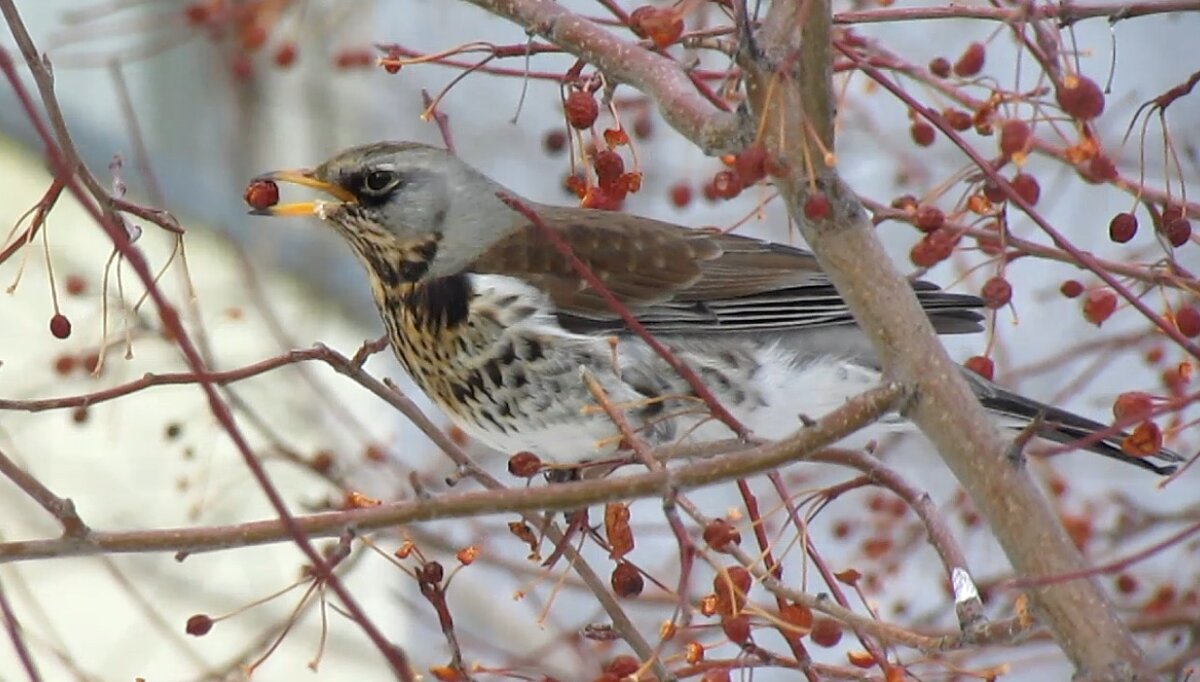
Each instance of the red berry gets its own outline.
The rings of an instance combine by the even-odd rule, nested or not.
[[[236,81],[243,82],[250,80],[253,76],[253,64],[249,56],[243,52],[239,52],[233,56],[230,66],[232,76]]]
[[[397,47],[392,47],[386,52],[382,65],[385,71],[390,74],[397,74],[401,69],[403,65],[398,62],[402,55]]]
[[[999,144],[1000,151],[1006,158],[1027,151],[1031,140],[1031,130],[1026,121],[1011,119],[1003,122],[1000,127]]]
[[[813,643],[826,648],[835,646],[839,643],[842,637],[842,627],[839,622],[829,618],[818,618],[814,621],[812,631],[810,637]]]
[[[1064,112],[1073,118],[1082,121],[1089,121],[1101,115],[1105,106],[1105,101],[1103,93],[1097,84],[1087,77],[1076,75],[1068,75],[1063,81],[1056,94],[1057,102]]]
[[[192,25],[196,25],[206,23],[209,19],[211,15],[209,4],[205,2],[193,2],[184,8],[185,17],[188,23]]]
[[[1030,205],[1036,205],[1040,196],[1040,187],[1037,181],[1032,175],[1025,173],[1019,173],[1014,176],[1010,182],[1017,194]]]
[[[611,150],[604,150],[597,153],[593,163],[599,183],[603,186],[607,187],[616,183],[624,172],[624,162],[620,155],[616,152]]]
[[[1192,233],[1192,228],[1188,219],[1180,217],[1165,223],[1163,231],[1171,245],[1177,248],[1182,246],[1189,241]]]
[[[198,637],[207,634],[211,629],[214,623],[212,618],[204,614],[197,614],[190,617],[187,621],[185,628],[185,633]]]
[[[744,615],[731,616],[723,617],[721,621],[722,630],[732,643],[742,645],[748,643],[750,639],[750,625],[748,617]]]
[[[734,169],[743,184],[747,185],[755,183],[762,179],[766,174],[766,150],[762,144],[754,144],[741,151],[735,158]]]
[[[932,74],[940,78],[947,78],[951,72],[951,66],[948,60],[943,57],[937,57],[930,61],[928,68]]]
[[[959,109],[949,108],[942,112],[943,116],[951,127],[958,132],[963,132],[970,129],[973,125],[973,121],[971,115],[967,112]]]
[[[654,129],[654,125],[652,117],[647,111],[635,117],[632,128],[635,137],[639,139],[646,139],[650,137]]]
[[[543,139],[543,148],[547,153],[552,155],[560,153],[565,149],[567,142],[567,136],[566,131],[559,129],[555,129],[547,132]]]
[[[1138,227],[1138,222],[1136,216],[1131,213],[1118,213],[1111,219],[1109,227],[1109,236],[1112,241],[1118,243],[1125,243],[1131,240],[1136,234]]]
[[[53,336],[59,339],[65,339],[69,337],[71,333],[71,324],[68,318],[61,313],[56,313],[51,319],[49,325],[50,330]]]
[[[276,50],[274,56],[275,64],[281,68],[290,67],[295,61],[297,53],[297,47],[294,42],[289,41],[280,45]]]
[[[1083,306],[1083,314],[1088,321],[1098,326],[1102,325],[1115,311],[1117,304],[1117,296],[1109,289],[1093,289],[1085,295]]]
[[[69,374],[79,365],[79,360],[75,355],[64,354],[56,358],[54,366],[56,373],[64,376]]]
[[[985,59],[985,48],[983,44],[976,42],[972,42],[966,49],[955,63],[953,67],[954,73],[960,77],[969,77],[978,74],[982,69]]]
[[[1200,312],[1194,306],[1188,305],[1183,305],[1175,311],[1175,324],[1181,334],[1187,337],[1192,338],[1200,335]]]
[[[811,221],[816,221],[828,218],[831,211],[831,205],[826,195],[818,190],[814,190],[806,199],[803,210],[806,218]]]
[[[922,121],[915,121],[910,128],[910,135],[915,144],[922,147],[927,147],[932,145],[935,140],[935,129],[929,123]]]
[[[985,356],[973,356],[964,361],[964,367],[978,375],[990,381],[994,378],[994,364],[992,360]]]
[[[1087,182],[1095,184],[1116,180],[1119,176],[1119,172],[1114,163],[1110,158],[1101,154],[1095,156],[1089,161],[1086,172],[1081,175]]]
[[[583,130],[589,129],[595,122],[599,113],[599,106],[592,94],[578,90],[573,90],[568,96],[564,105],[567,119],[569,124],[576,129]]]
[[[640,669],[641,665],[638,659],[630,655],[618,655],[606,664],[603,669],[603,671],[615,675],[620,679],[633,675]]]
[[[642,592],[644,585],[644,580],[637,568],[625,561],[619,561],[616,566],[611,576],[611,583],[614,593],[621,597],[630,598],[637,597]]]
[[[250,207],[256,210],[263,210],[277,204],[279,200],[279,187],[273,180],[255,180],[248,184],[244,193],[244,200]]]
[[[986,307],[993,309],[997,309],[1009,303],[1012,293],[1012,288],[1010,283],[1002,276],[996,276],[989,279],[984,285],[981,291],[981,296]]]
[[[921,231],[927,233],[932,233],[942,228],[945,223],[945,217],[943,211],[935,206],[926,204],[918,207],[914,219],[914,225]]]
[[[691,202],[693,195],[692,188],[686,182],[680,181],[672,186],[669,193],[672,204],[678,208],[684,208]]]
[[[65,287],[67,294],[74,296],[82,295],[86,290],[86,282],[80,275],[70,275],[66,278]]]
[[[516,453],[509,458],[507,466],[510,473],[514,476],[520,478],[531,478],[541,471],[542,467],[542,462],[535,454],[525,451],[521,451]]]
[[[713,178],[713,185],[718,197],[725,199],[731,199],[737,196],[743,188],[740,180],[734,172],[725,170],[716,173]]]
[[[1076,280],[1065,280],[1060,287],[1060,293],[1065,297],[1071,299],[1076,298],[1083,293],[1083,284]]]
[[[994,204],[998,204],[1007,200],[1008,196],[1000,187],[1000,186],[990,179],[984,181],[982,189],[985,197]]]

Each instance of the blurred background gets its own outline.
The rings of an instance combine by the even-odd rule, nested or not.
[[[172,258],[172,238],[147,225],[141,243],[175,300],[188,303],[189,321],[204,330],[214,366],[227,370],[321,341],[347,355],[381,333],[362,272],[341,243],[317,225],[249,218],[241,197],[247,179],[267,170],[313,166],[345,146],[388,138],[442,143],[437,124],[421,120],[423,89],[436,98],[462,71],[438,65],[410,65],[393,74],[375,64],[385,44],[431,54],[474,40],[516,46],[527,40],[524,31],[466,4],[442,0],[375,2],[264,2],[265,34],[251,39],[208,22],[221,0],[187,3],[150,0],[27,0],[16,3],[34,39],[49,56],[67,123],[89,167],[106,183],[114,156],[130,199],[174,212],[187,231],[187,263]],[[277,634],[299,591],[216,627],[205,639],[186,638],[182,625],[194,612],[223,613],[280,588],[297,577],[302,557],[289,545],[191,557],[180,563],[165,555],[48,561],[0,566],[0,579],[20,612],[47,679],[237,679]],[[98,528],[129,528],[231,522],[271,515],[194,388],[171,386],[80,411],[0,412],[0,448],[77,505]],[[65,199],[46,229],[46,243],[1,264],[0,303],[0,398],[28,399],[77,394],[183,366],[170,344],[153,333],[153,314],[104,286],[109,246],[95,226]],[[413,470],[435,483],[447,470],[445,459],[391,408],[323,368],[303,365],[237,384],[236,391],[264,424],[252,437],[297,510],[338,503],[338,488],[302,465],[325,453],[345,486],[385,499],[405,497]],[[1160,370],[1139,360],[1155,343],[1136,313],[1118,314],[1097,331],[1057,289],[1064,279],[1085,276],[1069,266],[1025,258],[1008,266],[1015,308],[1000,311],[993,327],[997,380],[1031,395],[1106,421],[1117,392],[1156,389]],[[604,619],[572,585],[557,598],[514,538],[496,539],[495,524],[457,523],[406,529],[419,545],[447,556],[473,542],[510,562],[463,571],[451,596],[474,661],[498,651],[516,651],[572,680],[618,649],[577,638],[581,627]],[[549,203],[576,202],[561,182],[571,167],[565,154],[547,151],[546,135],[564,127],[557,83],[473,73],[438,101],[459,155],[524,196]],[[1071,27],[1085,73],[1113,88],[1099,126],[1103,144],[1123,171],[1139,168],[1140,146],[1120,143],[1139,104],[1186,80],[1200,65],[1194,46],[1200,15],[1189,11],[1110,23],[1098,18]],[[645,185],[623,209],[694,226],[731,227],[784,242],[796,239],[777,203],[755,210],[768,191],[757,188],[732,201],[704,201],[701,188],[722,166],[680,139],[628,89],[618,89],[625,126],[633,128]],[[858,78],[843,78],[838,163],[858,192],[883,202],[902,194],[924,195],[967,166],[960,153],[943,139],[926,148],[913,145],[904,107]],[[1107,221],[1132,203],[1127,195],[1078,182],[1074,172],[1035,156],[1027,167],[1041,175],[1043,215],[1081,246],[1114,260],[1153,261],[1160,246],[1146,230],[1129,246],[1108,242]],[[1017,92],[1032,86],[1034,71],[1002,25],[965,20],[858,25],[913,65],[956,55],[973,39],[989,43],[987,70]],[[446,648],[429,607],[388,562],[358,554],[350,583],[374,616],[423,668],[445,662]],[[7,87],[0,88],[0,216],[9,226],[44,193],[48,181],[29,119]],[[1099,500],[1116,488],[1153,508],[1174,509],[1194,501],[1195,478],[1159,492],[1152,477],[1076,452],[1053,462],[1080,500]],[[331,615],[333,638],[313,679],[385,679],[383,665],[352,623]],[[949,624],[928,549],[899,569],[882,600]],[[310,610],[254,679],[298,679],[318,649],[316,612]],[[1174,102],[1166,115],[1184,182],[1199,178],[1200,96]],[[15,489],[0,480],[1,539],[53,537],[57,527]],[[894,456],[949,511],[956,487],[935,456],[919,444]],[[59,294],[75,328],[71,338],[60,342],[46,335],[50,281],[46,253],[60,289],[72,275],[86,283],[80,294]],[[994,272],[970,253],[934,268],[929,279],[973,292]],[[986,537],[964,531],[964,544],[985,577],[1004,571],[1003,556]],[[1145,148],[1147,184],[1163,185],[1162,130],[1154,119]],[[904,225],[883,222],[879,232],[901,264],[920,234]],[[637,553],[649,568],[675,550],[668,531],[640,537]],[[1066,672],[1048,649],[1009,679],[1051,679]],[[1161,564],[1146,569],[1151,580],[1196,585],[1196,566]],[[813,533],[843,565],[861,555],[822,524]],[[426,405],[385,352],[367,364]],[[948,339],[956,359],[984,353],[988,337]],[[564,73],[574,60],[550,54],[532,59],[535,72]],[[78,368],[62,372],[61,358],[105,358],[98,378]],[[718,514],[735,500],[727,489],[693,496]],[[1114,508],[1064,502],[1066,513],[1102,520]],[[1083,343],[1129,337],[1123,350],[1069,352]],[[0,647],[0,680],[23,679],[10,650]],[[1184,267],[1200,269],[1200,246],[1175,253]],[[1046,242],[1028,220],[1015,219],[1014,234]],[[802,472],[796,486],[830,481],[830,472]],[[635,503],[634,514],[658,515],[658,502]],[[1176,443],[1188,455],[1200,440],[1186,432]],[[579,0],[563,4],[597,15],[600,5]],[[479,453],[492,470],[503,472],[503,458]],[[496,64],[519,71],[522,59]],[[10,35],[0,45],[16,54]]]

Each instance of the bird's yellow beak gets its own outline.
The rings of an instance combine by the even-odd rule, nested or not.
[[[310,170],[282,170],[263,174],[253,179],[250,184],[251,189],[256,183],[267,182],[280,182],[313,188],[333,197],[341,203],[357,203],[357,198],[350,192],[341,186],[315,178]],[[283,203],[252,209],[250,214],[276,216],[323,216],[325,208],[330,202],[319,200],[314,201]]]

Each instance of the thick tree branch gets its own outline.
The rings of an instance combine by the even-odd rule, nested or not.
[[[766,149],[792,162],[793,173],[776,181],[794,220],[875,347],[889,376],[915,392],[908,414],[930,438],[987,521],[1020,576],[1047,576],[1081,570],[1086,565],[1026,468],[1006,457],[1006,444],[943,347],[906,281],[881,247],[860,202],[830,166],[823,150],[831,147],[832,118],[829,3],[822,0],[799,3],[773,3],[756,37],[761,53],[746,53],[741,60],[752,109],[760,119]],[[1079,672],[1101,679],[1153,678],[1153,671],[1096,581],[1086,579],[1029,590],[1042,617]],[[808,220],[804,206],[818,190],[829,200],[827,217]]]
[[[618,500],[660,496],[667,487],[685,491],[760,473],[797,461],[859,429],[893,408],[904,393],[897,385],[885,384],[850,400],[815,423],[778,442],[671,469],[591,481],[566,483],[534,489],[505,488],[446,494],[426,499],[392,503],[364,509],[294,516],[295,525],[307,538],[336,537],[349,528],[361,531],[380,529],[415,522],[514,512],[551,510],[562,511]],[[286,541],[291,536],[278,519],[218,527],[186,528],[113,532],[94,530],[85,537],[0,543],[0,563],[14,561],[79,555],[168,551],[184,554],[227,549]]]

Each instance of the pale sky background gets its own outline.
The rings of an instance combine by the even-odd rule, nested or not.
[[[393,77],[379,70],[333,71],[329,53],[389,41],[429,52],[483,37],[495,43],[520,43],[524,32],[461,3],[409,0],[389,3],[312,3],[307,21],[283,23],[301,41],[297,65],[282,74],[270,65],[270,48],[256,58],[256,85],[232,87],[225,54],[205,40],[194,40],[123,69],[165,201],[188,228],[189,269],[220,368],[231,368],[281,353],[247,292],[245,271],[228,237],[241,247],[297,348],[321,341],[347,354],[380,332],[361,272],[340,243],[314,226],[248,219],[240,196],[246,180],[262,170],[313,165],[343,146],[386,138],[439,142],[437,127],[418,121],[421,87],[437,93],[457,72],[435,66],[409,67]],[[157,626],[98,558],[0,566],[8,597],[18,603],[47,680],[73,679],[54,663],[54,650],[67,650],[92,679],[192,680],[265,632],[296,602],[291,597],[217,627],[206,639],[182,638],[182,623],[194,612],[221,613],[281,587],[296,575],[299,553],[284,546],[192,557],[180,564],[167,555],[120,557],[110,563],[138,587],[166,623]],[[159,389],[94,410],[85,429],[71,424],[69,413],[0,413],[0,446],[61,494],[71,496],[94,525],[109,528],[220,522],[268,516],[262,497],[216,431],[196,388]],[[57,378],[49,368],[58,354],[94,348],[101,335],[98,306],[104,242],[95,227],[65,204],[51,221],[51,248],[59,278],[78,272],[91,283],[88,295],[63,303],[76,326],[72,339],[58,343],[44,332],[49,302],[39,248],[14,296],[0,295],[0,398],[70,395],[181,365],[174,353],[153,337],[137,340],[133,361],[114,354],[103,378]],[[315,367],[311,373],[336,396],[316,397],[298,371],[280,372],[239,388],[301,452],[334,447],[349,479],[368,494],[396,498],[409,468],[432,470],[434,451],[389,408],[351,384]],[[114,153],[125,157],[124,179],[135,199],[146,197],[110,74],[97,57],[184,32],[140,29],[131,37],[109,30],[178,22],[179,3],[151,2],[82,29],[72,28],[64,14],[93,4],[70,0],[19,3],[31,31],[56,64],[58,94],[87,161],[100,176]],[[540,152],[543,132],[560,124],[555,86],[533,82],[517,125],[510,122],[519,97],[517,82],[475,74],[443,100],[461,156],[529,198],[567,204],[558,182],[567,161]],[[865,96],[862,77],[849,85],[838,151],[841,167],[856,188],[876,198],[923,190],[965,162],[944,140],[926,151],[910,143],[906,117],[887,96]],[[1115,148],[1137,104],[1180,82],[1199,67],[1194,47],[1200,14],[1131,20],[1117,24],[1113,92],[1099,127],[1104,143]],[[1139,317],[1121,313],[1097,333],[1056,290],[1063,278],[1080,275],[1069,267],[1022,260],[1009,268],[1020,321],[1002,313],[996,328],[1006,350],[998,378],[1083,339],[1140,329]],[[521,636],[532,651],[555,633],[604,619],[566,592],[556,604],[544,630],[532,625],[543,602],[509,599],[528,579],[466,570],[456,580],[451,602],[469,637]],[[658,119],[656,136],[640,147],[647,184],[625,209],[695,226],[732,224],[751,208],[745,200],[714,205],[698,200],[682,211],[667,202],[667,186],[682,177],[697,185],[718,168],[717,162],[680,143]],[[380,624],[424,667],[445,661],[445,648],[428,605],[384,562],[368,555],[350,583]],[[316,675],[303,668],[316,649],[315,612],[254,679],[385,679],[381,662],[352,625],[337,617],[328,655]],[[1066,173],[1042,175],[1041,211],[1080,245],[1114,258],[1131,252],[1106,241],[1107,219],[1129,205],[1113,191],[1082,188]],[[918,65],[938,55],[952,58],[971,40],[992,38],[988,73],[1015,73],[992,65],[1010,57],[1010,38],[995,24],[928,22],[860,27]],[[8,88],[0,88],[1,219],[8,225],[45,190],[35,141]],[[1079,452],[1054,464],[1080,490],[1120,489],[1150,506],[1172,508],[1194,500],[1195,476],[1161,493],[1150,476]],[[1127,354],[1061,404],[1104,421],[1116,392],[1158,387],[1154,374]],[[891,596],[909,599],[915,614],[941,603],[929,551],[890,579]],[[50,536],[56,528],[10,486],[0,482],[3,538]],[[1200,96],[1175,103],[1167,115],[1193,189],[1197,178]],[[954,486],[940,461],[917,446],[893,461],[941,504],[949,502]],[[1102,84],[1108,74],[1113,42],[1107,22],[1093,19],[1075,27],[1087,74]],[[325,409],[333,402],[353,411],[371,437],[389,443],[403,460],[382,468],[361,465],[362,434]],[[1022,380],[1020,390],[1047,401],[1088,366],[1088,357]],[[270,467],[295,506],[319,500],[329,489],[281,464]],[[1004,558],[993,544],[972,535],[963,544],[980,578],[1002,571]],[[635,558],[651,569],[675,559],[672,539],[640,536]],[[438,524],[413,531],[464,542],[487,537],[481,526]],[[916,237],[912,228],[886,223],[880,233],[901,263]],[[897,157],[925,165],[931,174],[905,190],[893,185]],[[839,567],[855,563],[853,548],[840,546],[821,522],[813,535]],[[777,207],[745,230],[782,241],[791,238]],[[1067,673],[1038,659],[1006,679],[1052,679]],[[957,359],[980,353],[987,340],[981,335],[947,342]],[[1195,567],[1158,566],[1148,574],[1196,585]],[[151,227],[143,240],[156,265],[165,261],[170,245]],[[8,646],[0,647],[0,682],[23,679]],[[732,503],[723,490],[692,496],[717,515]],[[410,388],[392,359],[379,355],[368,367]],[[596,666],[564,653],[550,659],[565,675]],[[1188,245],[1177,256],[1186,267],[1200,270],[1200,246]],[[189,429],[178,441],[165,441],[162,426],[179,420]],[[571,60],[538,57],[535,69],[564,70]],[[947,285],[957,279],[956,269],[942,265],[929,278]],[[0,268],[0,285],[8,287],[18,270],[15,258]],[[658,502],[643,501],[633,511],[659,521]],[[164,281],[169,293],[185,300],[176,269]],[[522,561],[520,546],[506,538],[493,547]],[[975,291],[991,271],[979,271],[958,285]],[[1122,169],[1133,168],[1133,145],[1117,157]],[[1038,237],[1029,221],[1015,222],[1018,235]],[[1155,249],[1145,226],[1134,245]],[[841,662],[844,648],[815,654]],[[486,646],[466,649],[487,664]],[[543,580],[534,591],[543,599],[550,588]],[[602,573],[608,560],[592,552]]]

